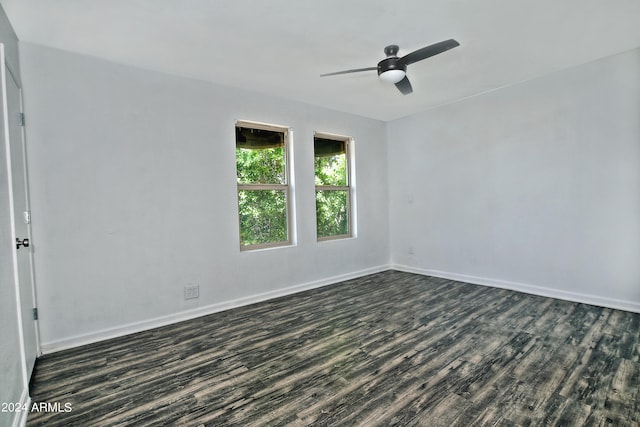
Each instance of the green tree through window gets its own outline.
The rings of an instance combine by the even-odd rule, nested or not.
[[[263,129],[236,125],[236,161],[241,249],[247,249],[290,244],[289,233],[289,195],[287,155],[286,130]]]
[[[314,161],[316,192],[316,215],[317,237],[320,240],[351,236],[351,189],[349,179],[349,173],[348,150],[349,142],[348,138],[338,140],[316,135],[314,139]]]

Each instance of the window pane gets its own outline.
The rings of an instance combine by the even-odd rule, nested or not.
[[[346,143],[343,141],[337,141],[318,138],[314,138],[315,168],[315,185],[324,185],[347,186],[347,181],[346,157],[345,148]]]
[[[285,191],[277,190],[238,190],[239,206],[240,230],[240,238],[242,246],[266,244],[271,243],[284,242],[288,241],[287,230],[287,197]]]
[[[244,184],[250,183],[263,184],[285,184],[285,162],[284,147],[276,147],[278,148],[258,149],[252,149],[236,148],[236,156],[237,182]]]
[[[316,190],[316,204],[317,234],[318,238],[340,235],[345,235],[349,234],[348,191],[342,190]]]
[[[284,132],[236,127],[236,160],[237,182],[243,184],[286,184],[285,171],[285,161]]]

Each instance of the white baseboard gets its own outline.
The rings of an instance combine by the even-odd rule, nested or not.
[[[379,266],[346,274],[331,277],[286,288],[249,296],[155,318],[123,325],[49,342],[41,343],[41,353],[46,354],[97,342],[159,327],[251,304],[297,293],[308,290],[325,286],[391,269],[485,286],[512,290],[547,297],[640,313],[640,303],[620,300],[594,295],[571,292],[521,283],[448,272],[392,264]]]
[[[41,343],[41,354],[47,354],[126,335],[151,329],[219,312],[300,292],[337,283],[390,269],[388,264],[376,267],[305,283],[294,286],[214,304],[176,313],[93,332],[53,341]]]
[[[14,419],[12,425],[14,427],[25,427],[26,425],[28,415],[30,411],[26,411],[14,412]],[[28,388],[25,388],[22,393],[20,400],[20,406],[23,408],[31,408],[31,399],[28,393]]]
[[[609,298],[597,295],[577,293],[516,282],[507,281],[447,272],[436,270],[424,269],[402,265],[390,265],[389,268],[401,271],[436,277],[463,282],[479,285],[512,290],[535,295],[554,298],[573,302],[582,303],[633,312],[640,313],[640,303]]]

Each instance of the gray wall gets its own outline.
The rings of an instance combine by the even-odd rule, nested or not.
[[[19,51],[18,40],[5,12],[0,4],[0,43],[5,44],[5,53],[6,61],[14,75],[20,83]]]
[[[0,402],[20,402],[27,387],[23,378],[20,346],[21,342],[18,320],[18,314],[12,254],[15,248],[12,244],[12,225],[10,219],[9,190],[6,152],[4,138],[0,146],[0,245],[0,309]],[[18,60],[18,42],[15,34],[2,8],[0,6],[0,43],[4,44],[5,60],[14,73],[19,73]],[[8,426],[13,424],[16,413],[0,412],[0,426]],[[2,118],[0,114],[0,129],[2,129]]]
[[[621,54],[392,122],[388,124],[390,192],[391,254],[393,264],[416,271],[577,300],[599,303],[640,311],[640,123],[640,49]]]
[[[290,291],[289,287],[313,285],[376,269],[389,263],[385,123],[202,82],[129,67],[31,44],[21,44],[21,54],[29,147],[30,179],[41,339],[45,351],[180,318],[180,314],[246,302],[257,296],[269,296]],[[235,165],[234,124],[235,119],[260,121],[293,127],[297,246],[248,253],[239,251]],[[315,236],[315,207],[312,139],[314,130],[353,136],[355,140],[358,238],[318,243]],[[184,301],[183,286],[193,283],[200,284],[200,299]]]

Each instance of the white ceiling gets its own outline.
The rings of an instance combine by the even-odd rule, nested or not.
[[[640,47],[640,0],[399,0],[395,2],[374,0],[0,0],[21,40],[89,55],[139,67],[185,76],[304,102],[386,121],[624,51]],[[350,75],[320,78],[319,74],[347,69],[374,66],[384,57],[383,48],[390,44],[399,44],[401,56],[416,49],[449,38],[455,38],[462,46],[412,65],[407,70],[415,92],[405,97],[392,86],[379,81],[375,71]]]

